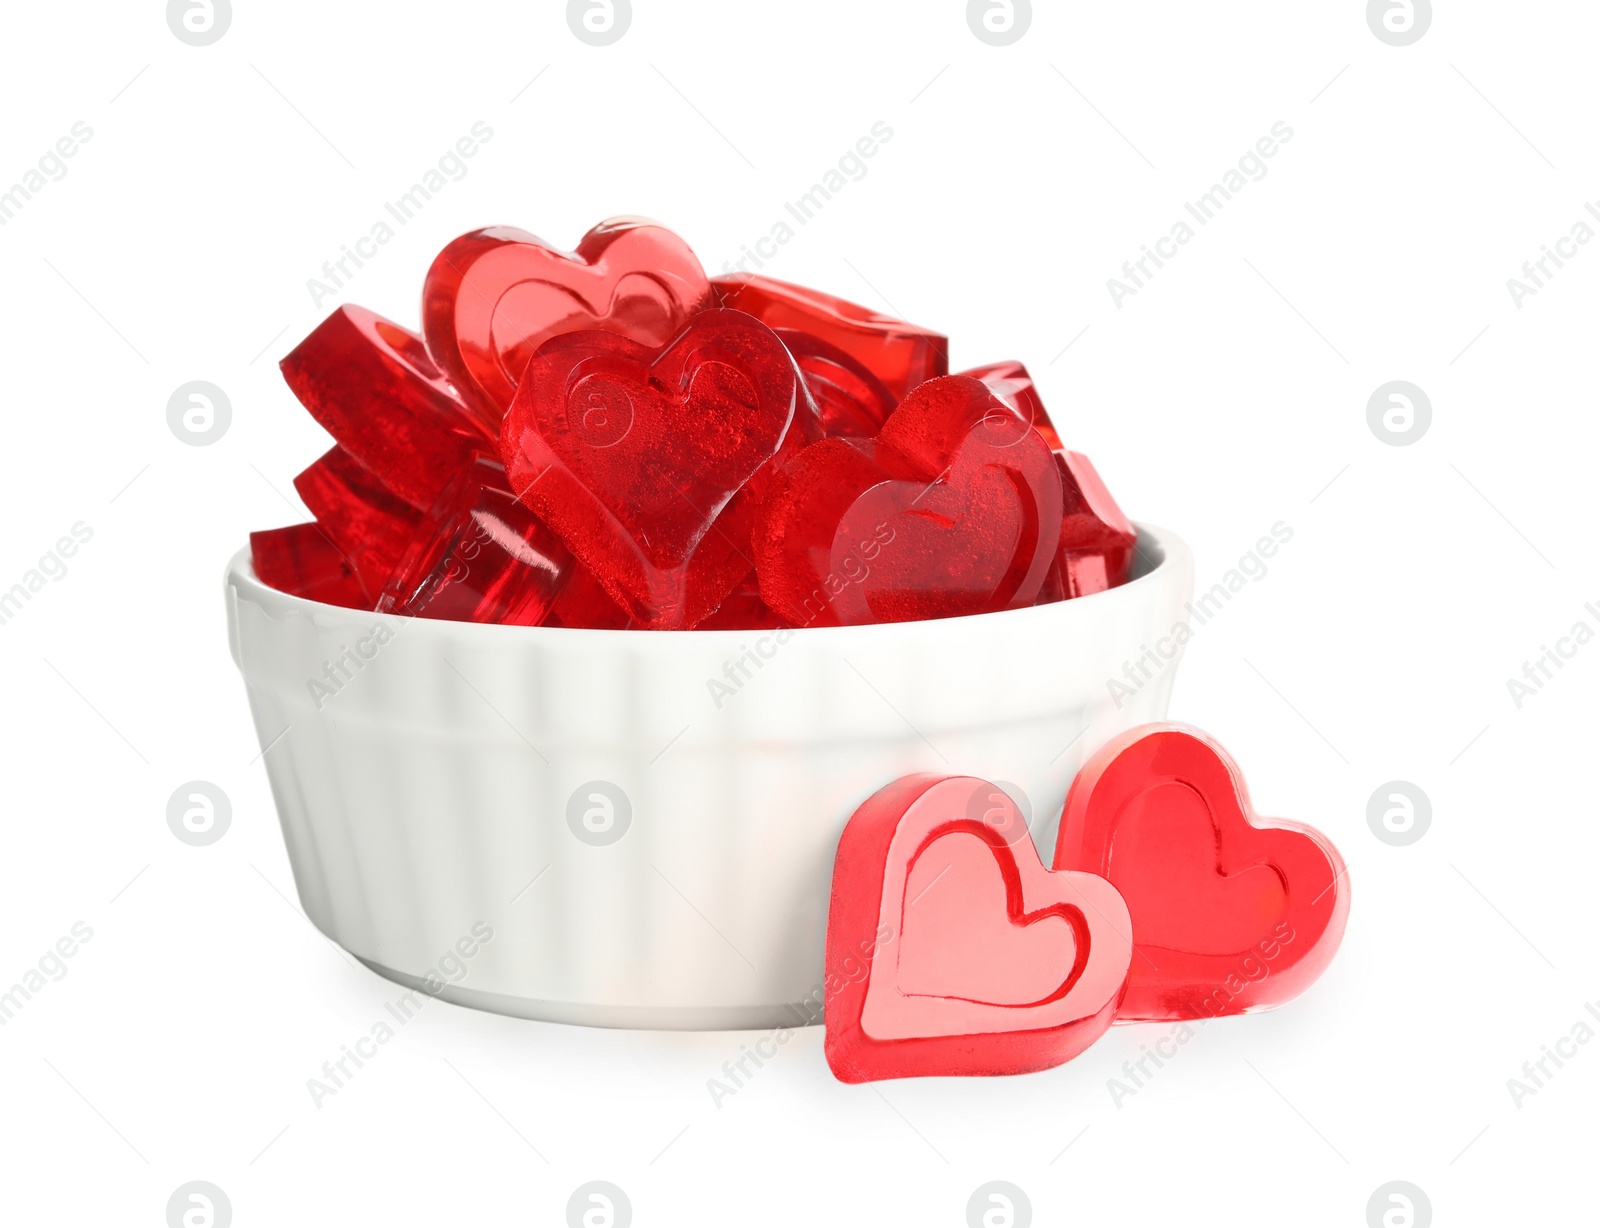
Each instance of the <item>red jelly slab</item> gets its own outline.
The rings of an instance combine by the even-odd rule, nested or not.
[[[346,304],[332,313],[279,364],[286,381],[307,410],[364,467],[419,512],[430,509],[448,482],[479,454],[494,454],[494,437],[484,431],[431,358],[419,336],[363,308]]]
[[[1064,515],[1057,559],[1046,591],[1058,597],[1078,597],[1118,586],[1127,581],[1137,546],[1137,529],[1121,510],[1087,456],[1060,448],[1054,453],[1060,474],[1064,500]]]
[[[299,597],[354,609],[371,609],[371,604],[353,566],[315,522],[250,533],[253,568],[258,578],[268,586]]]
[[[575,559],[571,563],[571,574],[556,596],[542,625],[601,630],[634,630],[640,626],[627,611],[617,604],[590,571]]]
[[[293,480],[298,494],[340,552],[353,564],[367,594],[380,594],[423,518],[337,444]]]
[[[750,521],[780,450],[797,450],[796,411],[812,413],[792,358],[771,330],[738,311],[711,310],[698,314],[684,330],[658,351],[610,332],[569,333],[547,342],[530,361],[504,424],[502,448],[512,486],[632,618],[653,629],[689,629],[712,612],[749,570]]]
[[[961,373],[981,381],[1005,404],[1037,429],[1052,450],[1063,448],[1062,441],[1024,364],[1013,359],[971,369]]]
[[[821,436],[874,438],[896,406],[897,400],[884,384],[861,363],[839,348],[810,334],[791,329],[775,329],[777,334],[795,359],[816,408]]]
[[[1039,596],[1056,552],[1062,516],[1062,493],[1056,464],[1044,442],[975,379],[954,375],[922,383],[891,415],[876,443],[832,438],[813,445],[781,470],[763,507],[752,542],[763,597],[772,608],[798,626],[901,621],[957,616],[1032,604]]]
[[[694,313],[714,305],[711,288],[696,256],[676,234],[648,220],[623,217],[604,221],[586,233],[574,253],[560,251],[533,235],[512,227],[492,227],[465,234],[448,245],[433,262],[423,286],[423,327],[429,351],[478,410],[486,424],[496,431],[529,359],[544,342],[559,334],[589,330],[611,331],[648,347],[659,347],[676,334]]]
[[[822,292],[753,274],[735,274],[711,279],[722,306],[749,312],[773,328],[793,329],[813,335],[849,354],[880,379],[897,401],[904,398],[917,384],[948,373],[948,341],[944,335],[878,313],[868,308]]]
[[[1036,429],[1056,454],[1062,482],[1065,508],[1058,563],[1047,582],[1041,601],[1083,596],[1125,583],[1136,547],[1137,533],[1086,456],[1066,449],[1024,364],[1010,359],[962,373],[982,381],[994,395]]]
[[[1094,873],[1046,871],[1020,812],[1003,790],[973,777],[906,776],[868,799],[846,824],[835,859],[826,944],[825,982],[825,1053],[836,1077],[850,1083],[899,1077],[1015,1074],[1052,1067],[1077,1055],[1110,1027],[1129,971],[1132,949],[1128,908],[1113,885]]]
[[[761,597],[757,578],[753,570],[729,594],[717,609],[695,626],[694,630],[766,630],[782,628],[789,625],[783,617],[769,607]]]
[[[377,604],[378,612],[463,621],[537,625],[545,618],[570,571],[571,556],[562,544],[506,487],[504,470],[495,462],[481,462],[462,473],[445,492],[401,560]]]
[[[1330,962],[1341,940],[1349,910],[1349,886],[1344,864],[1330,840],[1308,825],[1259,818],[1251,808],[1241,773],[1225,751],[1201,732],[1174,725],[1151,725],[1131,730],[1097,752],[1081,769],[1069,792],[1059,830],[1054,867],[1102,874],[1121,891],[1132,917],[1136,951],[1118,1018],[1150,1020],[1192,1019],[1262,1010],[1287,1002],[1308,987]]]

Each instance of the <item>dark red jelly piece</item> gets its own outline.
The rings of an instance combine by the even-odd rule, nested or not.
[[[253,568],[257,577],[266,585],[297,597],[355,609],[371,609],[371,603],[352,564],[314,522],[250,533]]]
[[[531,625],[542,622],[570,572],[571,556],[557,538],[505,487],[503,471],[498,464],[484,463],[464,471],[444,493],[402,558],[376,606],[378,611],[430,618]]]
[[[791,329],[776,329],[777,334],[794,357],[816,408],[820,436],[874,438],[897,404],[896,398],[873,373],[843,350],[810,334]]]
[[[1061,479],[1064,501],[1064,514],[1057,560],[1047,585],[1048,594],[1069,599],[1117,587],[1128,579],[1137,544],[1137,530],[1117,504],[1087,456],[1060,448],[1054,453]]]
[[[367,593],[380,594],[423,518],[337,444],[293,480],[295,488],[329,538],[355,568]]]
[[[1052,450],[1063,448],[1061,439],[1025,366],[1020,361],[1009,360],[971,369],[961,373],[981,381],[1003,402],[1038,431]]]
[[[445,486],[478,455],[494,455],[495,441],[461,400],[432,360],[419,336],[363,308],[345,304],[330,315],[279,364],[286,381],[307,410],[364,467],[419,512],[430,509]]]
[[[944,336],[825,293],[754,274],[735,274],[711,279],[722,305],[752,314],[771,327],[799,330],[836,346],[861,363],[885,385],[896,400],[902,399],[918,384],[948,372],[948,341]]]

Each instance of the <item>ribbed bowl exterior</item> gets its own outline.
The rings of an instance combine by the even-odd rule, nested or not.
[[[231,648],[246,686],[301,902],[312,921],[331,939],[384,974],[411,985],[443,967],[444,998],[506,1013],[570,1023],[659,1028],[769,1027],[818,1020],[832,859],[842,826],[864,798],[908,772],[972,775],[1016,786],[1032,811],[1034,837],[1048,861],[1065,792],[1082,759],[1122,729],[1165,717],[1193,570],[1188,548],[1170,532],[1141,525],[1141,575],[1109,593],[1003,613],[917,623],[777,632],[624,632],[469,624],[357,612],[284,595],[255,579],[246,548],[231,560],[226,582]],[[619,802],[614,843],[597,844],[580,817],[595,783]],[[464,939],[471,958],[449,958]]]

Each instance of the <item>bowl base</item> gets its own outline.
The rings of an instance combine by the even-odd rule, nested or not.
[[[461,1006],[524,1019],[581,1026],[641,1030],[764,1030],[822,1025],[815,1002],[759,1005],[680,1007],[614,1005],[534,999],[451,985],[433,993],[420,977],[395,970],[355,954],[356,959],[382,977],[406,987]]]

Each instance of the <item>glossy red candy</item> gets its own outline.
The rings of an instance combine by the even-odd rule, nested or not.
[[[355,568],[366,592],[375,598],[382,590],[421,522],[422,516],[385,486],[338,444],[294,479],[295,488],[328,537]]]
[[[711,309],[696,316],[684,330],[658,351],[610,332],[569,333],[547,342],[530,361],[504,424],[502,448],[512,486],[633,619],[655,629],[690,629],[715,609],[750,569],[749,525],[777,455],[800,445],[791,428],[797,412],[812,413],[793,361],[772,331],[743,313]]]
[[[960,373],[981,381],[1003,402],[1038,431],[1052,450],[1063,448],[1063,444],[1026,367],[1020,361],[1008,360],[971,369]]]
[[[1114,886],[1095,874],[1045,870],[1021,814],[1005,792],[974,777],[905,777],[869,798],[846,824],[834,865],[825,961],[825,1053],[835,1076],[850,1083],[898,1077],[1014,1074],[1051,1067],[1078,1055],[1110,1026],[1128,974],[1132,949],[1128,910]]]
[[[462,621],[536,625],[543,621],[570,570],[571,556],[552,533],[507,489],[504,471],[496,462],[481,461],[463,472],[446,490],[405,553],[377,604],[377,612]]]
[[[353,566],[315,522],[250,533],[253,569],[263,584],[295,596],[354,609],[370,609],[371,605]]]
[[[812,445],[781,470],[762,509],[752,542],[763,599],[797,626],[903,621],[972,614],[1032,604],[1040,593],[1056,552],[1062,516],[1060,479],[1051,454],[1038,434],[1025,426],[977,380],[954,375],[922,383],[892,414],[875,443],[834,438]]]
[[[450,480],[480,454],[493,454],[495,444],[431,360],[419,336],[358,306],[344,305],[331,314],[279,364],[286,381],[307,410],[364,467],[417,511],[428,511]]]
[[[1059,830],[1054,867],[1102,874],[1120,890],[1131,915],[1136,949],[1119,1018],[1158,1020],[1192,1019],[1266,1009],[1287,1002],[1307,988],[1333,959],[1349,913],[1349,881],[1337,850],[1323,834],[1303,824],[1259,819],[1252,810],[1239,769],[1221,747],[1194,729],[1156,725],[1133,729],[1098,751],[1083,767],[1070,788]]]
[[[839,348],[809,334],[791,329],[775,329],[777,334],[796,361],[816,408],[821,436],[874,438],[897,404],[896,398],[870,370]]]
[[[1060,474],[1064,501],[1064,514],[1058,556],[1046,589],[1053,595],[1067,598],[1083,596],[1117,586],[1127,581],[1137,546],[1137,529],[1118,506],[1087,456],[1060,448],[1054,453]]]
[[[713,305],[712,291],[696,256],[676,234],[644,219],[622,217],[604,221],[585,234],[574,254],[557,250],[530,233],[508,227],[491,227],[463,235],[444,248],[427,273],[423,295],[423,327],[430,352],[495,431],[530,357],[547,340],[562,333],[590,330],[611,331],[654,349],[673,337],[694,313]]]
[[[761,599],[757,577],[753,571],[733,589],[716,610],[695,626],[694,630],[769,630],[788,626],[788,622]]]
[[[622,630],[639,628],[639,624],[620,606],[615,602],[589,570],[574,558],[570,567],[571,574],[556,596],[542,625],[601,630]]]
[[[772,327],[802,331],[839,348],[862,364],[882,382],[896,400],[903,399],[917,384],[948,373],[948,342],[944,336],[825,293],[754,274],[735,274],[711,279],[722,305],[750,313]]]

